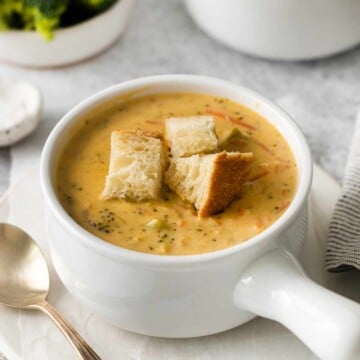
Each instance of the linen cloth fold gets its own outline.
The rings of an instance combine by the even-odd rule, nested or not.
[[[330,224],[328,234],[328,243],[325,256],[325,269],[331,272],[340,272],[355,269],[360,270],[360,109],[359,109],[355,126],[353,138],[344,179],[342,193],[336,204],[334,212]]]

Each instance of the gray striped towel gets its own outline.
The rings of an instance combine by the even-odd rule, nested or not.
[[[353,139],[344,179],[343,187],[341,195],[336,204],[334,212],[330,223],[328,235],[328,242],[325,259],[325,266],[327,271],[334,272],[339,272],[354,269],[360,269],[360,110],[357,117]]]

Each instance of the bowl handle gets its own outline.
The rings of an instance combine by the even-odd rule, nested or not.
[[[238,282],[234,294],[234,300],[237,306],[258,315],[278,321],[289,329],[298,337],[317,355],[322,359],[360,359],[360,305],[320,286],[308,278],[300,265],[293,255],[283,249],[274,249],[256,260],[248,266]]]

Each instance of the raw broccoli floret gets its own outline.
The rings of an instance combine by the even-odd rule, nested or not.
[[[0,30],[10,29],[11,28],[16,27],[15,24],[17,19],[21,13],[23,9],[23,1],[21,0],[0,0]]]
[[[115,0],[78,0],[80,3],[89,9],[96,11],[100,11],[104,10],[109,7],[117,1]]]
[[[118,0],[0,0],[0,30],[14,29],[35,30],[43,36],[47,40],[51,40],[54,35],[54,30],[60,27],[70,26],[86,20],[105,10],[115,3]]]
[[[61,16],[65,11],[67,7],[69,0],[25,0],[23,16],[24,22],[24,27],[26,30],[30,30],[34,29],[40,33],[46,40],[52,39],[54,35],[54,30],[59,26],[60,22]]]

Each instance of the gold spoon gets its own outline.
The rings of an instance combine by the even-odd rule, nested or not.
[[[91,360],[94,359],[101,360],[99,356],[94,351],[65,319],[59,314],[55,308],[46,301],[49,290],[49,275],[46,262],[40,249],[31,237],[19,228],[10,224],[0,223],[0,303],[13,307],[25,309],[35,309],[40,310],[47,314],[55,323],[72,345],[81,359]]]

